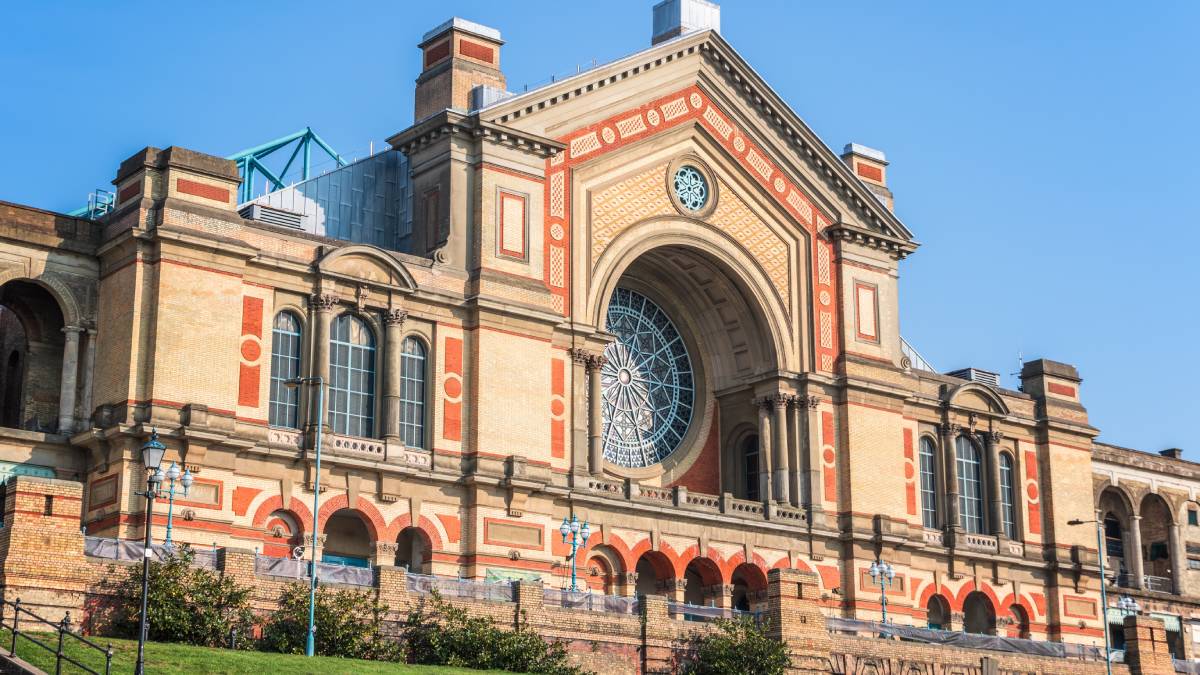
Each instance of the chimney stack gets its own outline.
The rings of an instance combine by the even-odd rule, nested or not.
[[[471,90],[480,85],[505,90],[506,80],[500,69],[500,47],[504,43],[498,30],[460,18],[454,17],[424,34],[422,41],[418,46],[422,51],[423,71],[417,79],[414,109],[414,123],[446,109],[452,109],[466,113],[471,107]]]
[[[886,168],[888,164],[885,155],[882,151],[854,143],[844,145],[842,160],[849,166],[852,171],[889,210],[894,210],[894,201],[892,192],[887,188],[886,179]]]
[[[1169,448],[1159,451],[1159,454],[1165,457],[1176,459],[1183,459],[1183,450],[1179,448]]]
[[[707,30],[720,31],[720,8],[716,3],[705,0],[664,0],[653,7],[652,45],[689,33]]]

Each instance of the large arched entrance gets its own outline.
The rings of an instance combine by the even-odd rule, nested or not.
[[[672,567],[669,561],[663,553],[655,551],[648,551],[639,558],[636,564],[636,595],[646,595],[663,594],[667,589],[667,585],[674,580]]]
[[[43,432],[58,432],[62,415],[60,403],[64,349],[66,341],[64,316],[55,297],[42,286],[28,280],[13,280],[0,287],[0,378],[0,426]],[[78,331],[70,336],[77,341]],[[73,387],[69,395],[74,396]]]
[[[928,627],[935,630],[950,630],[951,610],[948,602],[942,595],[934,595],[929,598],[926,606]]]
[[[995,609],[987,595],[978,591],[973,591],[967,595],[963,605],[964,631],[970,633],[994,635],[996,631],[996,618]]]
[[[603,279],[603,296],[596,298],[597,323],[617,339],[605,348],[606,362],[601,374],[603,396],[602,425],[603,456],[607,470],[633,478],[672,481],[686,474],[706,447],[714,449],[710,460],[722,462],[722,470],[705,472],[703,480],[693,475],[690,489],[714,495],[727,490],[741,496],[754,493],[747,475],[747,462],[755,460],[752,438],[743,432],[736,438],[719,438],[717,429],[760,429],[759,414],[747,390],[784,366],[777,344],[787,344],[776,321],[786,324],[778,297],[767,283],[764,291],[755,262],[732,260],[693,242],[650,246],[629,253],[633,262]],[[726,252],[736,247],[724,242]],[[765,470],[766,459],[757,460]]]
[[[1151,493],[1143,497],[1140,508],[1140,529],[1143,560],[1144,586],[1147,590],[1166,592],[1171,592],[1173,587],[1172,575],[1173,561],[1172,528],[1175,522],[1167,503],[1160,495]]]
[[[329,563],[342,564],[355,567],[368,567],[372,550],[371,536],[364,520],[357,511],[350,509],[342,509],[335,512],[326,522],[323,529],[326,538],[322,552],[322,560]]]

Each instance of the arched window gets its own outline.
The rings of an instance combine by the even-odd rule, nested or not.
[[[920,440],[919,455],[920,484],[923,526],[927,528],[935,528],[939,526],[938,520],[937,497],[936,448],[932,439],[924,437]]]
[[[333,322],[330,344],[330,361],[329,406],[330,424],[334,433],[362,437],[372,437],[374,429],[375,377],[375,339],[368,324],[361,319],[349,314],[343,314]]]
[[[285,311],[277,314],[273,323],[269,418],[269,423],[274,426],[294,428],[299,427],[299,387],[287,387],[286,381],[300,376],[302,336],[300,322],[294,314]]]
[[[759,442],[758,435],[752,435],[745,438],[742,442],[741,454],[742,464],[744,498],[748,500],[757,500],[760,496]]]
[[[959,492],[960,524],[968,533],[982,533],[984,529],[982,486],[982,469],[978,447],[966,435],[960,435],[956,441],[957,474]]]
[[[400,436],[406,446],[418,448],[424,447],[424,436],[426,381],[426,350],[424,344],[416,337],[408,337],[402,342],[400,377],[401,390],[400,395]]]
[[[1002,533],[1009,538],[1015,538],[1016,534],[1015,493],[1015,486],[1014,465],[1012,456],[1005,452],[1001,452],[999,459],[999,473],[1001,508]]]

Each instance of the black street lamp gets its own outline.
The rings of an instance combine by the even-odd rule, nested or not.
[[[148,474],[146,491],[140,494],[146,497],[146,512],[144,526],[144,544],[141,610],[138,637],[138,650],[135,675],[144,675],[144,649],[149,626],[147,614],[148,604],[150,560],[152,554],[151,539],[153,504],[158,488],[163,479],[161,464],[166,448],[158,439],[157,430],[152,430],[151,438],[141,447],[142,462]]]

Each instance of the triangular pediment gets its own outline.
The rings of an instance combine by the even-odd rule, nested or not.
[[[870,191],[719,34],[707,31],[672,40],[575,76],[505,100],[479,112],[482,120],[565,142],[564,159],[576,160],[586,153],[650,137],[669,128],[673,117],[691,113],[688,120],[702,127],[748,165],[750,173],[810,230],[834,226],[880,238],[882,244],[904,256],[916,246],[911,232]],[[810,223],[804,223],[803,215],[811,207],[815,213]]]

